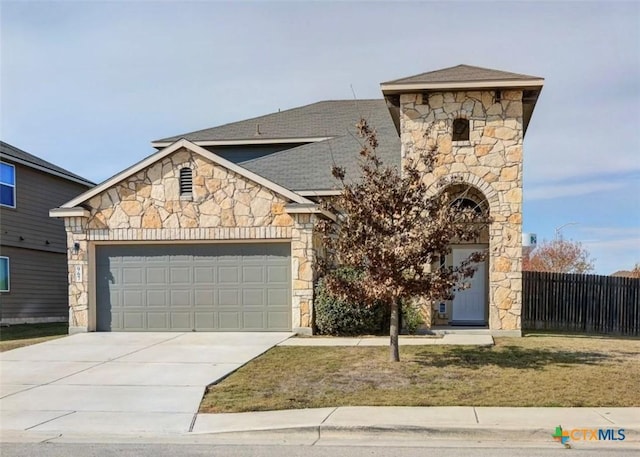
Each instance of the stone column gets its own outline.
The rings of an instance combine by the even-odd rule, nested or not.
[[[314,264],[316,256],[314,245],[314,216],[310,214],[293,214],[295,223],[292,233],[291,251],[292,259],[292,284],[293,288],[292,305],[292,330],[297,333],[312,334],[313,306]]]
[[[69,295],[69,334],[89,331],[89,298],[88,277],[89,273],[88,264],[88,244],[86,228],[87,222],[87,217],[64,217],[67,239],[68,270]]]

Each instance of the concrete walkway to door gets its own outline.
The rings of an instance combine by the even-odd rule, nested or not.
[[[64,433],[98,433],[108,429],[111,433],[184,433],[190,431],[207,385],[226,376],[249,361],[291,336],[291,333],[84,333],[5,352],[0,355],[0,429],[5,430],[34,431]]]

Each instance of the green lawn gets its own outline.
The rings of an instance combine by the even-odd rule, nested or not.
[[[68,334],[68,327],[67,323],[45,323],[43,324],[29,324],[13,325],[6,327],[0,327],[0,352],[34,344],[65,336]]]
[[[401,346],[401,363],[388,362],[388,347],[277,347],[240,369],[217,385],[210,386],[201,404],[200,412],[233,412],[340,406],[384,406],[391,405],[414,406],[561,406],[565,407],[640,406],[640,339],[532,334],[522,338],[497,338],[495,347],[439,346]]]

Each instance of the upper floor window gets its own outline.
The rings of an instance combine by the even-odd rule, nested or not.
[[[192,186],[193,182],[192,175],[192,170],[187,167],[180,169],[180,196],[192,196]]]
[[[9,257],[2,256],[0,259],[0,292],[9,292],[10,288]]]
[[[15,174],[15,167],[10,164],[0,162],[0,205],[14,208],[16,207]]]
[[[458,118],[453,121],[453,128],[452,141],[469,141],[469,121],[466,119]]]

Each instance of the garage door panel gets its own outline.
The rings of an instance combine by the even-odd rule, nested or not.
[[[228,306],[232,306],[234,307],[239,306],[241,302],[240,297],[239,290],[234,288],[228,289],[230,288],[222,289],[222,288],[217,291],[218,300],[215,304],[221,307]]]
[[[172,267],[170,270],[170,282],[175,285],[180,284],[191,285],[192,281],[191,273],[192,273],[192,266],[183,266],[181,267]]]
[[[154,255],[139,256],[133,257],[136,261],[144,264],[155,264],[166,265],[169,260],[169,256],[165,255],[159,255]],[[129,259],[125,251],[123,254],[125,259]],[[140,249],[138,247],[137,251],[144,251],[144,248]]]
[[[275,306],[279,306],[288,307],[289,300],[289,296],[290,292],[286,289],[282,288],[283,289],[271,289],[267,291],[267,299],[266,304],[270,307]]]
[[[279,282],[284,284],[288,283],[290,267],[288,266],[283,266],[269,265],[266,267],[267,277],[267,281],[270,283]]]
[[[146,290],[146,306],[151,307],[165,307],[168,305],[167,294],[167,290]]]
[[[169,327],[175,330],[180,330],[189,331],[193,329],[192,312],[176,312],[174,311],[170,313],[170,317],[171,321]]]
[[[167,281],[166,273],[167,271],[165,267],[160,267],[146,266],[146,285],[155,284],[165,284]]]
[[[217,327],[215,317],[216,313],[212,312],[195,312],[194,316],[195,318],[194,327],[195,325],[195,330],[209,330],[213,329]]]
[[[169,327],[169,319],[170,317],[168,312],[158,312],[150,311],[146,313],[147,317],[147,329],[151,331],[157,330],[161,331]]]
[[[212,288],[208,290],[194,290],[194,305],[197,307],[214,307],[214,296],[215,292]]]
[[[253,312],[249,312],[245,311],[243,314],[243,328],[251,330],[257,330],[265,328],[265,317],[263,312],[259,311]]]
[[[232,312],[222,311],[218,313],[219,323],[219,328],[222,330],[241,330],[240,320],[240,316],[238,312]]]
[[[122,269],[122,283],[128,285],[139,285],[143,284],[143,272],[142,268],[138,267],[127,267]]]
[[[242,283],[264,283],[264,272],[265,268],[264,265],[258,265],[254,266],[247,266],[243,267],[242,272]]]
[[[175,290],[170,290],[170,307],[192,307],[192,290],[177,290],[173,289]]]
[[[290,245],[285,243],[231,243],[225,244],[181,245],[145,245],[97,246],[96,251],[96,292],[98,309],[97,324],[98,330],[132,331],[249,330],[289,330],[291,326],[291,270]]]
[[[240,274],[239,267],[235,266],[223,266],[218,268],[218,284],[238,284],[240,281]]]
[[[100,329],[110,330],[112,329],[118,329],[123,327],[123,318],[122,313],[117,312],[113,312],[110,316],[106,315],[101,316],[98,313],[98,318],[97,327]]]
[[[246,288],[242,290],[242,304],[245,306],[258,306],[263,307],[265,300],[265,293],[264,289],[246,289]]]
[[[123,320],[122,326],[123,325],[125,329],[132,330],[146,330],[146,316],[144,312],[127,311],[122,314]],[[116,323],[113,321],[112,325]]]
[[[212,267],[195,266],[194,269],[194,282],[197,286],[197,284],[203,284],[207,285],[215,282],[215,269]]]
[[[267,313],[267,326],[270,328],[285,328],[290,327],[291,324],[288,311],[284,310],[280,312],[271,311]]]

